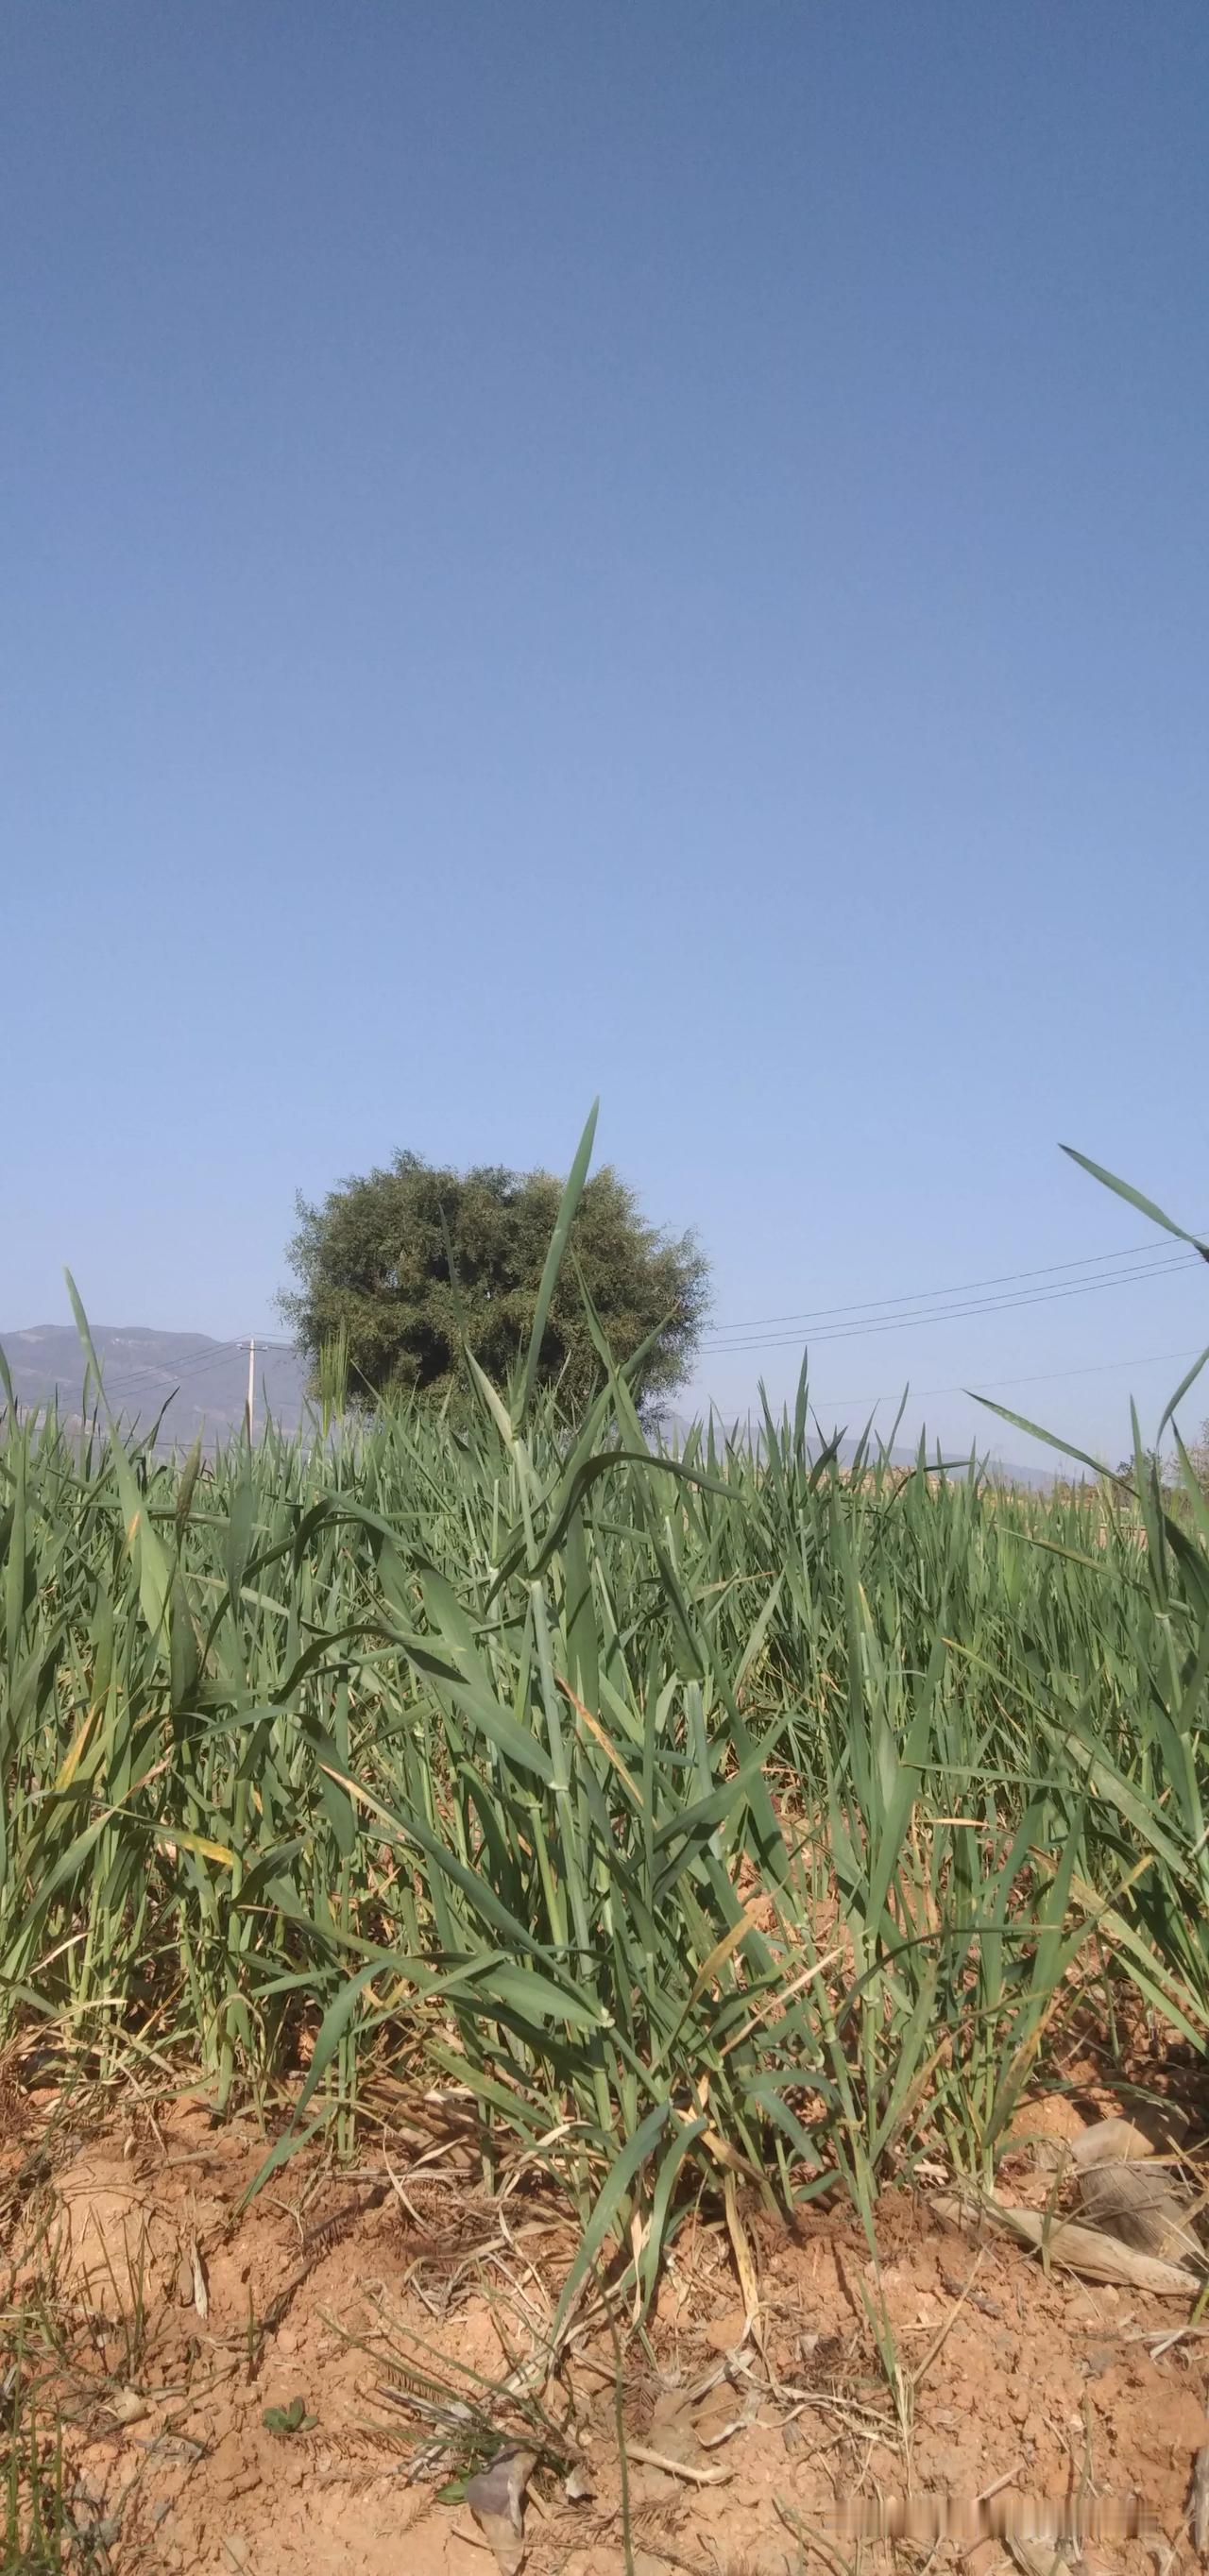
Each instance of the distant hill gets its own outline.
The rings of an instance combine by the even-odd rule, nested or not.
[[[248,1377],[247,1347],[199,1334],[174,1333],[133,1326],[92,1326],[92,1333],[111,1406],[117,1415],[146,1431],[168,1405],[160,1438],[165,1445],[190,1446],[200,1430],[206,1442],[219,1441],[243,1421]],[[42,1407],[57,1399],[62,1416],[79,1419],[85,1367],[82,1347],[73,1326],[40,1326],[0,1334],[18,1403],[23,1407]],[[262,1421],[267,1408],[286,1431],[297,1430],[304,1417],[305,1360],[293,1348],[266,1346],[256,1352],[256,1415]]]

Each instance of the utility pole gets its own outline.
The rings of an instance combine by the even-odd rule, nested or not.
[[[245,1417],[249,1446],[253,1438],[255,1378],[255,1337],[249,1343],[248,1375]]]

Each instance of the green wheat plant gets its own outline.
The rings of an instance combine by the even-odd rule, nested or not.
[[[464,1360],[476,1407],[456,1425],[418,1404],[346,1413],[342,1355],[331,1353],[312,1426],[181,1458],[113,1417],[78,1298],[85,1391],[79,1415],[22,1419],[9,1391],[0,1444],[0,2038],[37,2025],[114,2076],[128,2062],[199,2071],[220,2110],[250,2095],[280,2118],[274,2165],[320,2123],[350,2152],[374,2071],[388,2065],[472,2104],[488,2165],[521,2152],[555,2170],[580,2212],[583,2244],[566,2300],[624,2235],[646,2294],[691,2194],[742,2182],[780,2204],[846,2192],[871,2230],[878,2185],[930,2148],[985,2177],[1020,2098],[1066,2020],[1109,1999],[1198,2048],[1209,2017],[1209,1858],[1203,1810],[1209,1634],[1209,1517],[1184,1453],[1182,1511],[1141,1470],[1131,1497],[1088,1460],[1088,1483],[1020,1494],[921,1454],[906,1472],[866,1433],[849,1461],[813,1428],[805,1367],[794,1406],[738,1442],[706,1424],[675,1454],[650,1440],[595,1320],[600,1392],[575,1423],[535,1389],[535,1355],[592,1146],[591,1121],[569,1180],[527,1350],[504,1387]]]

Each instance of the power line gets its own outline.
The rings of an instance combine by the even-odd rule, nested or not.
[[[708,1338],[753,1332],[764,1327],[818,1321],[832,1317],[879,1311],[889,1306],[902,1307],[1014,1285],[1025,1280],[1056,1277],[1074,1270],[1098,1268],[1156,1254],[1157,1249],[1152,1236],[1148,1241],[1110,1253],[1035,1267],[920,1292],[901,1292],[891,1297],[858,1300],[822,1309],[800,1310],[715,1326]]]
[[[204,1354],[195,1359],[188,1355],[176,1365],[149,1362],[135,1371],[110,1375],[102,1359],[101,1372],[106,1394],[125,1393],[133,1389],[152,1393],[167,1380],[179,1383],[178,1368],[187,1368],[191,1377],[205,1375],[220,1365],[227,1364],[246,1346],[246,1342],[232,1341],[212,1347],[208,1344]]]
[[[102,1380],[106,1397],[116,1396],[122,1399],[151,1400],[170,1386],[174,1394],[182,1382],[170,1369],[151,1366],[128,1374],[111,1377],[102,1364]],[[233,1343],[221,1346],[207,1359],[187,1363],[191,1380],[210,1374],[220,1365],[228,1363],[246,1344]],[[55,1393],[70,1389],[73,1382],[65,1376],[57,1376],[54,1381]]]
[[[197,1336],[196,1346],[199,1356],[188,1350],[160,1363],[150,1359],[131,1369],[111,1373],[102,1353],[99,1364],[106,1399],[116,1399],[122,1407],[153,1402],[182,1391],[186,1371],[190,1390],[198,1379],[210,1379],[221,1367],[228,1367],[249,1348],[249,1338],[254,1339],[258,1360],[261,1351],[290,1352],[297,1346],[285,1340],[266,1342],[259,1336],[233,1338],[216,1344],[210,1336]],[[53,1397],[71,1393],[78,1382],[63,1372],[55,1372],[51,1380]],[[83,1387],[85,1374],[94,1375],[82,1352],[79,1388]]]
[[[985,1300],[946,1308],[940,1306],[917,1314],[896,1314],[871,1322],[775,1335],[758,1335],[747,1339],[707,1343],[708,1354],[715,1359],[755,1349],[798,1347],[805,1340],[815,1347],[822,1343],[863,1338],[976,1315],[1005,1312],[1064,1300],[1158,1276],[1200,1267],[1199,1255],[1175,1257],[1122,1275],[1015,1297]]]
[[[1201,1354],[1195,1349],[1117,1359],[1113,1361],[970,1384],[960,1382],[954,1385],[911,1391],[919,1401],[939,1396],[988,1393],[998,1388],[1069,1379],[1087,1374],[1101,1374],[1154,1365],[1185,1362]],[[859,1406],[877,1406],[898,1399],[887,1394],[867,1394],[815,1399],[811,1409],[816,1412]]]
[[[107,1391],[112,1388],[145,1382],[152,1383],[168,1372],[149,1359],[127,1369],[111,1374],[102,1355],[101,1370]],[[212,1349],[210,1336],[196,1336],[199,1356],[195,1364],[191,1353],[185,1354],[185,1364],[201,1366],[205,1363],[201,1355]],[[55,1371],[54,1376],[56,1385],[63,1386],[70,1382],[65,1371]],[[79,1355],[81,1382],[86,1369],[92,1369],[82,1350]]]
[[[137,1386],[152,1391],[174,1376],[179,1368],[187,1369],[191,1379],[208,1372],[220,1364],[229,1362],[249,1349],[249,1339],[254,1341],[257,1355],[263,1350],[292,1351],[296,1345],[283,1341],[266,1342],[260,1335],[245,1336],[215,1344],[210,1336],[204,1337],[198,1358],[187,1352],[177,1361],[158,1363],[149,1361],[133,1371],[111,1375],[102,1358],[102,1372],[106,1392],[126,1392]]]

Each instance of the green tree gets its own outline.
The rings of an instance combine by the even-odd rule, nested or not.
[[[413,1152],[399,1152],[389,1167],[343,1181],[317,1206],[298,1199],[298,1230],[286,1252],[300,1287],[278,1301],[318,1377],[324,1352],[347,1347],[349,1400],[368,1404],[382,1395],[413,1392],[440,1399],[465,1384],[460,1362],[463,1336],[486,1375],[503,1388],[528,1342],[542,1270],[559,1208],[562,1183],[542,1170],[520,1176],[502,1168],[435,1169]],[[607,1166],[583,1187],[542,1341],[538,1380],[557,1387],[569,1411],[581,1410],[602,1379],[575,1271],[578,1264],[616,1360],[627,1361],[653,1333],[656,1337],[631,1383],[640,1408],[653,1415],[687,1377],[708,1308],[708,1265],[691,1233],[674,1238],[646,1223],[631,1189]]]
[[[1156,1476],[1161,1486],[1169,1483],[1171,1478],[1170,1461],[1166,1459],[1158,1449],[1152,1447],[1142,1451],[1142,1465],[1144,1476]],[[1119,1461],[1113,1481],[1132,1487],[1138,1474],[1137,1456],[1130,1455]]]

